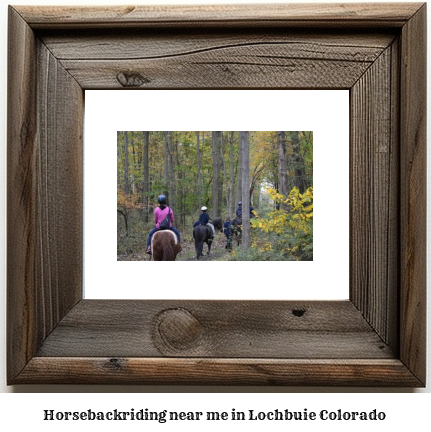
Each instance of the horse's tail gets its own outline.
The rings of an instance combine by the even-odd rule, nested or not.
[[[198,259],[200,255],[202,255],[203,248],[203,244],[205,239],[206,233],[206,229],[208,228],[204,227],[205,231],[201,230],[202,225],[198,225],[194,230],[195,246],[196,253]]]
[[[198,256],[201,256],[203,253],[203,247],[204,241],[202,240],[201,239],[198,245]]]
[[[172,243],[173,240],[170,235],[168,241],[164,241],[163,244],[163,256],[162,261],[171,261],[175,260],[176,255],[175,254]]]

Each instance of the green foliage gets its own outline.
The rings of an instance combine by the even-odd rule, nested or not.
[[[241,247],[234,249],[230,256],[230,260],[237,261],[295,261],[296,259],[285,252],[282,243],[277,235],[264,233],[254,229],[251,234],[251,247],[245,252]]]
[[[302,195],[295,186],[286,198],[272,189],[267,190],[269,194],[275,202],[280,204],[280,209],[272,211],[264,217],[258,217],[252,220],[252,227],[262,233],[268,234],[265,236],[256,236],[254,240],[251,244],[253,248],[257,249],[263,253],[272,250],[276,251],[276,254],[281,253],[286,259],[305,260],[312,260],[313,256],[313,188],[308,188]]]

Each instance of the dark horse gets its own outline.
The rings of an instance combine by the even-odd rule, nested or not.
[[[207,255],[211,254],[210,253],[213,238],[214,238],[211,228],[204,225],[196,225],[193,230],[193,235],[195,242],[195,248],[196,252],[197,260],[199,260],[200,256],[203,256],[203,242],[207,243],[208,247]]]
[[[221,218],[216,218],[214,219],[209,221],[209,223],[213,225],[215,229],[221,231],[219,232],[223,232],[223,222]]]
[[[238,217],[236,217],[232,222],[231,226],[233,239],[237,242],[237,246],[239,246],[241,242],[242,230],[242,219]]]
[[[151,250],[152,260],[157,261],[175,261],[175,260],[180,248],[180,246],[177,240],[174,232],[170,230],[161,230],[155,232],[153,236],[151,246]]]

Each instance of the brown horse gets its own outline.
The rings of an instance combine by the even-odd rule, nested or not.
[[[178,241],[174,232],[170,230],[161,230],[155,232],[152,238],[151,245],[151,253],[153,261],[175,261],[175,260],[180,248]]]

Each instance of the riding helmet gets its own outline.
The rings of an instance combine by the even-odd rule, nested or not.
[[[206,211],[207,209],[206,205],[205,207],[204,205],[201,209],[202,211]]]
[[[159,195],[157,199],[160,204],[166,204],[167,200],[166,196],[164,195]]]
[[[238,201],[238,205],[241,206],[242,204],[241,200],[239,203]]]

